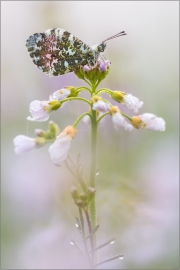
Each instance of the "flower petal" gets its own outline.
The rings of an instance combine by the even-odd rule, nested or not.
[[[109,111],[110,107],[110,105],[102,100],[98,100],[97,102],[93,103],[93,108],[92,106],[93,110],[99,110],[99,111],[104,113],[108,111]]]
[[[128,123],[122,115],[121,113],[117,112],[112,115],[112,119],[114,126],[116,130],[120,128],[124,128],[126,130],[131,131],[135,128],[129,123]]]
[[[15,137],[13,141],[15,147],[14,152],[15,150],[15,154],[22,154],[31,150],[35,148],[36,148],[36,144],[35,139],[31,138],[27,136],[21,135],[19,135]]]
[[[32,116],[33,117],[27,117],[27,120],[34,121],[39,121],[39,122],[48,120],[50,115],[51,108],[48,101],[43,101],[35,100],[30,103],[30,108],[29,110]]]
[[[165,130],[165,126],[166,124],[163,118],[159,117],[156,116],[156,115],[149,113],[145,113],[141,115],[139,115],[139,117],[142,121],[143,123],[142,127],[145,127],[143,128],[151,130],[156,131],[163,131]]]

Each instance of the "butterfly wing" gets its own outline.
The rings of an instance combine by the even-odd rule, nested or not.
[[[47,74],[51,76],[58,76],[67,73],[75,71],[79,66],[83,66],[89,63],[94,58],[94,53],[92,49],[87,45],[70,33],[60,28],[53,28],[49,29],[42,33],[36,33],[28,38],[26,42],[26,46],[30,56],[37,67],[41,70]]]

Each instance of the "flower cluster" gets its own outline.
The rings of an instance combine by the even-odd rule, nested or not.
[[[36,129],[34,133],[38,136],[35,138],[31,138],[27,136],[21,135],[16,136],[14,139],[15,153],[18,154],[22,154],[31,150],[37,148],[44,146],[46,143],[53,142],[49,148],[49,153],[52,160],[56,166],[60,166],[60,165],[67,157],[68,151],[70,147],[71,140],[75,137],[76,133],[76,129],[72,126],[67,126],[60,134],[59,132],[59,128],[54,122],[50,121],[49,124],[49,128],[47,131]]]
[[[60,134],[58,125],[51,121],[49,125],[49,129],[45,131],[39,129],[35,131],[37,138],[32,138],[22,135],[17,136],[14,140],[15,152],[16,154],[20,154],[42,146],[50,142],[53,144],[49,147],[49,153],[52,160],[56,166],[59,166],[67,157],[71,141],[75,136],[77,131],[76,126],[82,120],[87,123],[90,124],[92,120],[92,115],[95,110],[96,112],[96,120],[98,124],[105,116],[110,115],[115,129],[119,129],[122,128],[129,131],[136,129],[142,128],[157,131],[165,131],[165,120],[150,113],[146,113],[139,115],[130,116],[123,113],[119,107],[111,104],[111,102],[103,98],[102,94],[106,93],[115,101],[121,104],[131,111],[138,113],[139,109],[143,106],[143,102],[131,94],[123,92],[119,90],[113,90],[105,88],[97,89],[97,87],[102,80],[107,76],[110,68],[110,62],[107,60],[102,62],[98,62],[95,67],[87,66],[80,67],[75,73],[77,77],[84,80],[90,87],[84,87],[86,86],[79,87],[67,86],[55,92],[50,96],[48,101],[43,101],[35,100],[30,103],[30,110],[31,116],[27,117],[28,120],[33,121],[39,121],[39,122],[48,120],[51,112],[60,109],[67,101],[78,100],[85,102],[89,105],[89,110],[78,117],[74,124],[67,126]],[[88,91],[91,95],[90,101],[78,95],[83,91]]]
[[[79,94],[76,92],[76,88],[72,86],[67,86],[64,88],[56,91],[51,95],[50,96],[48,101],[43,101],[35,100],[30,103],[30,107],[29,110],[32,116],[27,117],[27,120],[34,121],[40,121],[38,122],[46,121],[49,119],[50,113],[54,110],[55,110],[59,109],[62,105],[61,101],[69,97],[75,97]]]

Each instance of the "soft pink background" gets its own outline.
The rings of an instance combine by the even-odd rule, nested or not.
[[[72,269],[85,268],[86,264],[69,243],[72,238],[82,245],[82,241],[74,225],[77,210],[70,195],[70,187],[77,184],[63,165],[60,169],[53,165],[47,152],[48,146],[21,156],[15,156],[13,146],[13,138],[19,134],[33,136],[35,128],[47,128],[47,123],[27,123],[29,103],[35,99],[46,100],[51,93],[67,85],[81,86],[83,82],[77,79],[73,73],[58,77],[48,77],[34,66],[26,50],[25,41],[30,35],[54,27],[60,27],[72,33],[89,45],[95,44],[123,30],[127,32],[127,36],[109,41],[105,55],[112,63],[109,75],[101,85],[112,89],[125,91],[134,95],[145,102],[139,113],[151,112],[165,119],[167,126],[165,133],[140,130],[130,133],[123,131],[115,131],[109,116],[99,130],[99,169],[100,173],[97,177],[97,201],[100,243],[115,236],[117,240],[114,245],[105,248],[100,254],[101,260],[117,254],[125,254],[124,260],[116,260],[102,267],[108,269],[178,269],[178,227],[179,217],[178,170],[179,166],[178,147],[178,117],[179,41],[179,1],[1,1],[2,38],[1,49],[2,62],[1,69],[1,79],[2,97],[1,101],[2,137],[2,239],[2,252],[1,269]],[[57,122],[61,129],[75,121],[77,116],[88,108],[79,102],[73,102],[51,115],[51,119]],[[89,128],[82,123],[78,127],[78,134],[72,143],[71,152],[74,156],[81,152],[83,161],[88,169],[89,161]]]

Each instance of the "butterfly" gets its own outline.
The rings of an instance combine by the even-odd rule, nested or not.
[[[51,76],[57,76],[71,72],[75,71],[81,66],[87,65],[91,66],[95,66],[100,57],[101,54],[105,49],[107,45],[106,42],[111,39],[121,36],[126,35],[125,31],[121,31],[121,32],[103,41],[97,45],[89,46],[79,39],[72,34],[63,29],[59,28],[52,28],[40,33],[36,33],[32,35],[27,39],[26,44],[27,49],[32,60],[35,65],[43,72]]]

